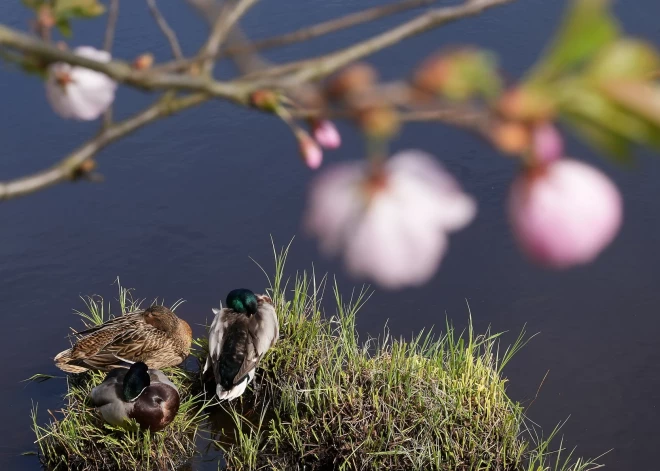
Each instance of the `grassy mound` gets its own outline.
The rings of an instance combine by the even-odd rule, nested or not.
[[[36,406],[32,412],[33,425],[42,465],[48,470],[145,470],[176,469],[194,454],[198,425],[203,419],[203,405],[200,396],[190,395],[190,391],[198,381],[198,375],[178,368],[170,368],[163,370],[179,389],[181,397],[179,413],[173,422],[162,432],[154,433],[140,431],[135,423],[132,431],[109,426],[87,402],[91,389],[101,383],[106,373],[92,372],[68,377],[65,404],[60,412],[51,415],[51,421],[44,425],[39,425]],[[79,312],[88,327],[102,323],[105,319],[103,298],[86,298],[88,312]],[[120,287],[120,304],[122,313],[139,309],[139,302],[132,300],[130,291]]]
[[[235,470],[280,469],[322,470],[331,469],[353,470],[530,471],[585,471],[600,467],[592,461],[574,458],[560,449],[550,452],[550,442],[557,433],[557,428],[544,440],[529,426],[522,407],[507,396],[503,368],[525,342],[523,335],[506,351],[499,350],[498,334],[476,335],[471,328],[461,334],[448,324],[442,337],[424,333],[409,341],[393,339],[385,333],[382,338],[359,341],[355,327],[356,315],[369,296],[365,290],[353,294],[347,301],[333,285],[335,315],[328,318],[321,313],[327,278],[319,280],[300,272],[289,282],[283,275],[288,248],[275,255],[275,277],[270,280],[270,294],[275,303],[281,326],[281,339],[263,360],[253,384],[239,400],[223,404],[212,413],[215,424],[206,422],[207,403],[201,395],[200,373],[174,368],[165,371],[180,389],[182,402],[177,418],[165,431],[153,434],[136,430],[130,431],[109,427],[87,403],[88,392],[105,377],[97,372],[69,378],[65,408],[44,426],[38,424],[35,408],[33,419],[41,461],[47,469],[97,470],[146,470],[175,469],[193,455],[200,425],[209,425],[216,431],[202,436],[223,450],[225,461],[217,464]],[[87,313],[80,313],[89,326],[104,322],[103,299],[89,297]],[[127,290],[119,289],[122,313],[138,308]],[[207,340],[195,341],[198,363],[204,360]]]
[[[444,336],[421,335],[412,341],[394,340],[386,336],[360,343],[355,330],[355,315],[369,296],[364,290],[346,301],[333,286],[337,315],[327,320],[320,315],[321,300],[326,284],[326,278],[318,282],[304,273],[298,275],[288,288],[283,276],[286,249],[276,256],[276,272],[271,291],[280,319],[282,337],[277,345],[266,356],[254,388],[244,395],[241,406],[224,406],[233,423],[233,439],[221,443],[230,469],[276,469],[501,470],[523,470],[536,471],[551,469],[582,471],[599,467],[592,462],[548,453],[549,440],[531,440],[521,406],[508,399],[502,369],[524,343],[523,335],[511,348],[499,355],[497,335],[475,335],[471,329],[461,336],[448,324]],[[291,300],[284,297],[291,291]]]

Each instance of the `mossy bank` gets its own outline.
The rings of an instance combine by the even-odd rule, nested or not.
[[[210,430],[211,444],[224,450],[224,459],[217,466],[238,470],[272,469],[475,470],[539,471],[544,470],[585,471],[599,467],[593,461],[577,458],[560,447],[550,448],[556,429],[542,439],[538,430],[529,429],[522,406],[508,398],[503,369],[525,342],[522,334],[509,349],[500,348],[498,335],[488,333],[477,335],[471,329],[459,334],[448,322],[441,336],[426,332],[409,341],[390,338],[386,332],[378,339],[359,340],[355,328],[356,316],[370,294],[365,290],[344,297],[336,285],[302,272],[290,279],[284,278],[287,249],[276,254],[275,272],[269,279],[270,294],[278,310],[282,338],[265,357],[251,388],[238,400],[215,406],[215,414],[225,418],[219,430]],[[198,431],[213,428],[206,416],[213,393],[200,397],[199,373],[174,368],[167,371],[183,392],[180,415],[163,433],[128,432],[106,426],[86,403],[88,391],[102,380],[102,374],[91,374],[79,380],[69,380],[62,417],[40,426],[35,412],[34,427],[42,463],[52,469],[174,469],[193,454]],[[98,322],[103,302],[89,301],[90,322]],[[333,312],[322,313],[324,295],[332,297]],[[206,341],[198,340],[196,355],[203,359]],[[123,290],[122,308],[127,308],[127,294]]]

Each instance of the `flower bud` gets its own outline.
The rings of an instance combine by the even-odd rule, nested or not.
[[[335,149],[341,146],[341,137],[335,125],[330,120],[322,120],[312,119],[311,124],[314,138],[323,148]]]
[[[591,262],[610,244],[618,232],[622,222],[622,203],[620,193],[612,181],[597,169],[576,160],[561,159],[542,167],[528,168],[516,177],[511,187],[508,203],[508,213],[514,235],[522,250],[533,260],[544,266],[561,269]]]
[[[145,70],[151,68],[154,62],[154,56],[150,53],[144,53],[136,58],[133,63],[133,67],[137,70]]]
[[[378,78],[377,72],[372,66],[365,63],[357,63],[348,67],[335,76],[327,85],[325,91],[329,99],[334,100],[343,100],[347,95],[363,93],[367,91],[374,86]]]

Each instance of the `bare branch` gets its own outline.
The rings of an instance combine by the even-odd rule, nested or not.
[[[259,50],[274,48],[305,41],[341,30],[349,28],[408,10],[435,3],[439,0],[405,0],[396,3],[375,7],[300,29],[296,31],[278,36],[254,41],[250,46]],[[225,54],[232,55],[243,52],[241,46],[228,47]]]
[[[222,82],[213,80],[208,77],[195,77],[190,75],[155,73],[149,70],[142,71],[134,70],[127,62],[115,60],[105,63],[79,56],[68,50],[62,50],[34,37],[0,24],[0,44],[27,53],[32,53],[45,60],[51,62],[60,61],[102,72],[118,82],[148,90],[163,89],[172,89],[206,93],[215,97],[223,98],[241,103],[245,103],[252,88],[248,85],[231,82]]]
[[[110,4],[104,42],[104,50],[111,54],[114,40],[114,36],[118,19],[119,11],[119,0],[112,0]],[[113,113],[112,106],[105,111],[103,115],[103,122],[102,127],[107,127],[111,125],[113,120]]]
[[[232,28],[240,19],[258,0],[237,0],[229,2],[223,7],[214,24],[210,35],[207,41],[198,54],[198,58],[206,58],[203,67],[205,73],[209,73],[220,48]]]
[[[175,31],[170,26],[158,8],[156,0],[146,0],[149,9],[157,24],[168,41],[175,59],[180,60],[184,58],[184,56]]]
[[[441,25],[467,17],[476,15],[489,8],[509,3],[515,0],[467,0],[464,4],[455,6],[433,9],[397,27],[366,40],[330,54],[309,60],[298,61],[272,68],[267,73],[271,76],[281,76],[289,74],[285,79],[278,84],[281,86],[294,86],[303,82],[322,78],[334,72],[350,63],[391,46],[409,37],[420,34]],[[271,79],[265,78],[261,81],[262,86],[274,86]]]
[[[115,34],[119,11],[119,0],[111,0],[110,6],[108,14],[108,20],[105,33],[104,46],[104,51],[111,52]]]
[[[153,121],[179,111],[199,104],[209,99],[205,94],[193,94],[178,99],[170,100],[159,100],[135,115],[121,122],[112,125],[104,130],[94,138],[84,144],[51,168],[31,175],[6,182],[0,182],[0,201],[18,197],[29,194],[67,180],[73,179],[84,163],[102,149],[114,141],[127,135],[145,125]]]
[[[225,50],[220,52],[216,59],[227,56],[234,56],[255,51],[283,46],[315,38],[408,10],[437,2],[437,0],[406,0],[399,3],[376,7],[310,26],[292,32],[277,36],[240,44],[236,43],[228,44]],[[184,70],[200,59],[190,58],[179,61],[174,61],[156,66],[155,71],[170,72]],[[206,17],[216,17],[214,3],[206,0],[187,0]]]

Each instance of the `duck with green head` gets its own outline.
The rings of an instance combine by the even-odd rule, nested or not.
[[[134,419],[142,429],[146,429],[156,432],[162,430],[173,421],[178,411],[180,403],[179,392],[175,385],[159,370],[148,369],[147,365],[142,362],[135,362],[129,369],[121,368],[113,369],[106,377],[102,383],[91,391],[91,404],[98,409],[105,421],[112,425],[123,427],[127,424],[129,419]]]
[[[220,400],[232,400],[242,395],[248,385],[253,379],[259,362],[268,349],[275,344],[279,336],[279,322],[271,299],[265,295],[258,295],[247,289],[235,289],[228,294],[225,308],[219,310],[213,309],[215,316],[209,332],[209,352],[204,370],[212,369],[216,382],[216,394]]]

